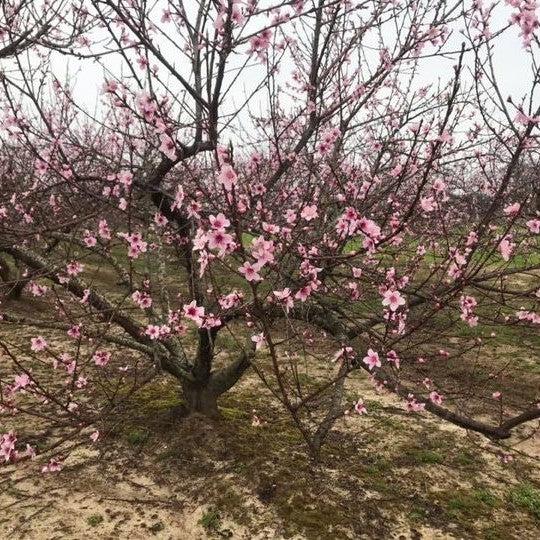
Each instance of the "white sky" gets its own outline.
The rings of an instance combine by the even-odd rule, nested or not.
[[[516,27],[512,27],[496,39],[494,50],[494,63],[502,95],[513,97],[516,103],[530,92],[532,76],[530,66],[530,58],[524,49]],[[61,82],[69,74],[76,101],[92,112],[101,99],[101,89],[105,76],[102,67],[97,63],[91,60],[80,61],[55,53],[52,62],[52,72]],[[452,66],[456,61],[453,59],[432,58],[422,61],[417,82],[417,87],[435,83],[440,79],[445,81],[453,75]],[[263,68],[259,66],[248,70],[237,86],[238,90],[229,99],[242,100],[243,90],[262,78],[264,74]],[[505,26],[514,8],[500,1],[494,12],[492,31]],[[171,63],[184,66],[184,74],[189,76],[189,67],[174,48],[163,44],[162,49]],[[453,29],[453,36],[449,42],[450,46],[457,48],[464,38],[459,35],[459,25]],[[104,62],[108,69],[112,69],[117,63],[109,58]],[[292,66],[285,63],[281,67],[284,73],[291,70]],[[156,22],[158,22],[162,9],[156,9]]]

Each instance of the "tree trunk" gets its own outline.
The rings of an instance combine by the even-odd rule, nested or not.
[[[7,298],[11,300],[20,300],[24,289],[28,283],[28,279],[19,279],[11,286],[7,294]]]
[[[21,272],[12,272],[8,263],[3,257],[0,257],[0,278],[3,282],[2,287],[3,292],[8,300],[19,300],[25,287],[30,280],[28,277],[21,277]],[[18,267],[17,261],[15,261],[17,269]]]
[[[220,416],[217,404],[217,399],[219,395],[210,385],[206,385],[193,383],[183,383],[182,387],[185,404],[188,414],[198,413],[211,418],[216,418]]]

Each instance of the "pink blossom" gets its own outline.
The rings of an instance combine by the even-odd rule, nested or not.
[[[156,212],[154,215],[154,222],[158,227],[162,227],[168,224],[168,219],[160,212]]]
[[[400,360],[397,354],[394,350],[390,350],[387,354],[387,361],[395,365],[396,369],[400,369]]]
[[[80,330],[81,326],[79,325],[73,325],[67,332],[68,336],[74,339],[76,339],[80,338],[81,334],[81,332]]]
[[[197,306],[196,300],[194,300],[188,304],[183,306],[183,312],[185,317],[191,320],[198,326],[202,326],[203,321],[205,314],[205,308],[201,306]]]
[[[230,309],[235,306],[240,305],[243,298],[243,293],[236,291],[234,291],[226,295],[223,296],[218,300],[220,305],[223,309]]]
[[[532,234],[540,234],[540,219],[532,219],[528,221],[527,220],[526,224]]]
[[[106,80],[103,85],[102,90],[105,93],[114,93],[118,90],[118,85],[116,81],[112,80]]]
[[[230,221],[225,217],[223,213],[219,213],[217,216],[211,215],[209,216],[209,220],[212,228],[214,229],[221,230],[225,230],[226,228],[230,226]]]
[[[41,336],[36,336],[38,337],[31,338],[31,350],[35,352],[39,352],[45,349],[48,345],[47,341]]]
[[[301,213],[301,217],[307,221],[310,221],[314,219],[318,216],[317,207],[316,205],[310,205],[312,206],[308,206],[304,207]]]
[[[125,238],[129,244],[128,255],[130,258],[137,259],[141,253],[145,253],[148,247],[148,243],[144,241],[141,233],[137,232],[138,233],[127,234],[123,233],[119,234]]]
[[[367,410],[364,403],[362,399],[358,399],[354,407],[355,412],[360,415],[367,414]]]
[[[511,255],[515,245],[512,241],[512,235],[506,235],[500,242],[498,247],[502,257],[505,261],[509,261]]]
[[[218,179],[223,186],[224,186],[227,191],[231,191],[233,187],[237,182],[237,175],[233,168],[230,165],[226,164],[222,166]]]
[[[93,247],[97,244],[97,240],[95,236],[87,230],[86,230],[84,234],[84,242],[87,247]]]
[[[257,263],[258,269],[262,268],[265,264],[270,263],[274,261],[274,254],[275,248],[274,243],[270,240],[266,240],[261,236],[253,239],[252,244],[251,252],[254,258],[257,259]]]
[[[67,274],[71,276],[75,276],[82,272],[83,270],[83,265],[80,263],[76,261],[72,261],[66,266],[66,270]]]
[[[234,245],[233,237],[229,234],[220,229],[209,231],[208,236],[208,248],[212,250],[213,249],[218,249],[221,253],[225,253],[228,249]]]
[[[381,362],[378,353],[373,350],[369,348],[367,354],[363,359],[363,361],[369,368],[371,370],[375,367],[381,367]]]
[[[13,392],[14,391],[25,388],[32,385],[32,380],[27,373],[21,373],[23,374],[16,375],[14,379],[14,385],[12,388]]]
[[[381,233],[381,229],[376,223],[369,219],[365,218],[361,218],[358,222],[358,226],[360,230],[372,240],[379,240]]]
[[[300,302],[304,302],[310,297],[312,290],[312,289],[309,284],[302,287],[295,293],[295,299],[302,301]]]
[[[160,327],[156,325],[150,324],[146,326],[145,333],[151,340],[156,340],[160,338]]]
[[[257,264],[252,264],[246,261],[242,266],[237,269],[245,278],[249,282],[257,282],[262,280],[263,278],[259,275],[258,271],[261,270]]]
[[[177,158],[176,151],[176,147],[175,143],[171,137],[165,133],[160,134],[160,139],[161,145],[160,143],[159,151],[161,152],[168,158],[172,161],[175,161]]]
[[[277,290],[273,291],[273,295],[283,304],[287,313],[288,313],[290,309],[294,306],[294,300],[292,296],[292,291],[288,288],[281,290]]]
[[[432,197],[422,197],[420,201],[420,204],[422,208],[425,212],[431,212],[436,209],[436,204],[434,198]]]
[[[92,358],[96,366],[98,366],[102,367],[108,364],[110,360],[112,354],[106,351],[96,351],[93,356]]]
[[[0,458],[3,458],[5,463],[12,461],[16,459],[17,453],[15,447],[17,440],[17,438],[14,432],[5,433],[0,436]]]
[[[102,218],[99,222],[98,229],[99,236],[104,240],[110,240],[111,238],[111,233],[106,220]]]
[[[407,398],[407,402],[406,407],[409,412],[419,412],[424,410],[425,408],[425,404],[417,401],[413,394],[409,394]]]
[[[519,213],[521,206],[518,202],[512,204],[505,207],[504,210],[504,214],[507,216],[515,216]]]
[[[121,172],[117,174],[117,178],[118,182],[127,188],[131,186],[133,179],[133,174],[129,171],[121,171]]]
[[[42,467],[42,471],[43,473],[50,472],[58,472],[62,470],[63,466],[63,465],[62,461],[56,458],[51,458],[49,462],[44,466]]]
[[[132,300],[142,309],[149,309],[152,305],[152,297],[147,293],[136,290],[132,295]]]
[[[39,297],[43,296],[47,293],[48,289],[48,287],[44,285],[38,284],[32,281],[29,285],[30,292],[31,292],[33,296]]]
[[[478,322],[478,317],[474,316],[473,309],[477,306],[477,302],[475,298],[471,296],[461,296],[460,300],[461,312],[461,319],[465,321],[472,327],[477,326]]]
[[[405,305],[406,301],[401,295],[399,291],[389,289],[383,293],[384,298],[382,302],[383,306],[388,306],[391,311],[395,312],[400,306]]]

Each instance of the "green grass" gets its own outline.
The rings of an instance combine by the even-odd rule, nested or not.
[[[458,519],[462,518],[475,519],[491,512],[493,508],[497,507],[499,503],[499,499],[486,488],[481,488],[468,491],[463,490],[454,493],[447,501],[446,506],[446,510],[451,517]]]
[[[96,527],[101,524],[104,520],[103,516],[100,514],[94,514],[90,516],[89,516],[86,521],[88,525],[92,527]]]
[[[150,435],[149,431],[145,429],[134,428],[126,433],[126,438],[129,443],[134,446],[138,446],[144,444],[148,440]]]
[[[529,484],[520,484],[513,488],[509,493],[509,499],[513,506],[527,511],[537,519],[540,520],[540,489],[536,488]]]
[[[409,455],[416,463],[421,464],[439,464],[444,462],[444,456],[440,453],[434,450],[412,450]]]
[[[460,451],[451,461],[456,465],[463,468],[468,468],[477,465],[479,460],[477,456],[472,453],[468,451]]]
[[[224,537],[228,537],[226,531],[222,531],[222,523],[220,514],[215,509],[211,508],[204,512],[198,523],[204,528],[207,533]]]

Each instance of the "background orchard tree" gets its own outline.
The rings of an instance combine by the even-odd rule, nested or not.
[[[156,2],[88,0],[74,7],[73,16],[85,24],[75,27],[60,15],[39,21],[60,33],[77,27],[77,38],[66,47],[40,40],[39,30],[6,65],[3,76],[2,189],[0,207],[0,246],[3,279],[9,288],[13,266],[21,268],[26,297],[38,297],[41,308],[37,314],[6,298],[2,306],[2,327],[32,331],[25,344],[2,334],[1,402],[3,414],[29,414],[70,429],[91,428],[94,442],[107,427],[107,420],[133,392],[160,374],[176,379],[187,411],[217,417],[219,396],[233,388],[248,369],[253,370],[290,415],[315,458],[336,420],[348,413],[367,413],[361,396],[348,398],[348,383],[356,377],[369,376],[376,388],[397,394],[412,413],[424,409],[458,425],[495,438],[508,438],[515,427],[540,417],[538,388],[533,380],[527,395],[499,390],[505,376],[517,373],[514,359],[492,369],[476,361],[494,334],[510,326],[538,332],[540,218],[533,202],[537,190],[523,181],[523,163],[536,160],[539,111],[536,107],[536,14],[527,2],[511,4],[511,28],[494,28],[493,11],[475,3],[427,1],[399,3],[349,0]],[[493,69],[496,39],[518,26],[532,70],[530,94],[518,103],[505,100]],[[77,86],[86,68],[103,71],[98,106],[90,107]],[[21,458],[23,440],[6,433],[1,448],[6,460]],[[64,80],[54,66],[59,57],[69,58],[72,70]],[[433,64],[441,75],[436,83],[424,74]],[[47,470],[59,469],[60,459],[52,459]]]

